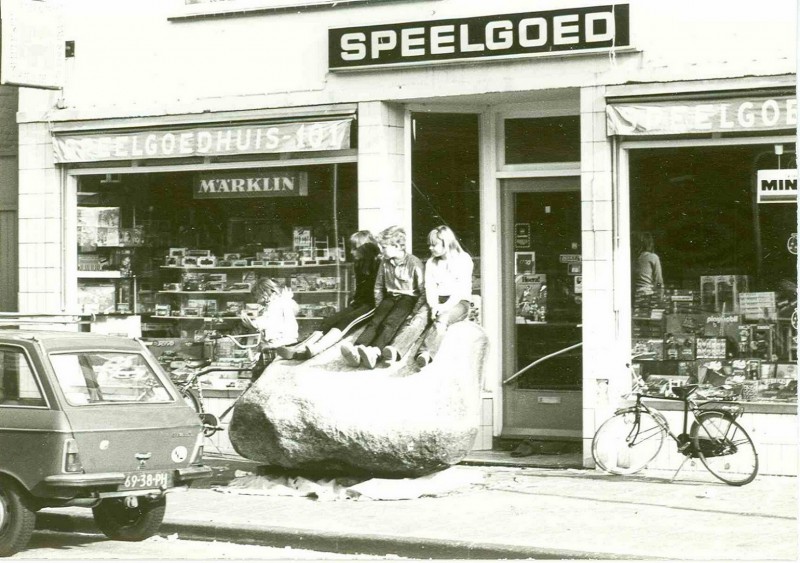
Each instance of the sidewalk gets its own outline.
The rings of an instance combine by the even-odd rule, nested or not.
[[[162,535],[177,533],[182,538],[227,541],[345,553],[390,554],[413,558],[491,559],[548,558],[751,560],[797,560],[798,551],[796,478],[761,476],[745,487],[730,487],[701,472],[682,471],[675,482],[668,482],[669,475],[655,473],[622,478],[591,470],[480,466],[485,482],[445,496],[401,501],[347,501],[327,502],[295,497],[267,497],[225,493],[199,488],[170,495]],[[94,529],[89,509],[70,508],[41,511],[38,527],[84,531]],[[218,469],[214,478],[219,483],[254,464],[240,458],[206,460]]]

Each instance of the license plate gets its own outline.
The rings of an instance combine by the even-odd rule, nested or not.
[[[120,486],[120,490],[132,490],[158,488],[158,489],[171,487],[173,484],[173,477],[171,472],[167,471],[142,471],[137,472],[126,473],[124,483]]]

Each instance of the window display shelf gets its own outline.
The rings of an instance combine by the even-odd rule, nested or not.
[[[309,263],[289,265],[284,264],[268,265],[232,266],[161,266],[162,269],[171,270],[178,270],[199,272],[213,270],[232,270],[236,271],[249,270],[263,270],[286,269],[311,268],[329,267],[336,266],[337,262],[321,262],[314,264]],[[343,267],[349,264],[345,262],[339,262],[338,264]]]
[[[155,315],[151,315],[151,319],[182,320],[193,320],[200,321],[209,322],[217,320],[237,320],[241,318],[238,316],[218,316],[214,317],[206,316],[177,316]]]
[[[251,294],[251,291],[247,290],[195,290],[191,291],[187,290],[163,290],[156,292],[159,294],[184,295],[220,294]]]
[[[118,270],[102,270],[98,271],[78,271],[77,277],[80,279],[118,279],[123,277],[121,272]],[[127,277],[132,277],[130,276],[124,276]]]

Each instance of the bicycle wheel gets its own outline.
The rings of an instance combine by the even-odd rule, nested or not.
[[[716,477],[727,484],[735,486],[741,486],[751,482],[756,476],[758,469],[758,459],[755,447],[750,437],[741,425],[730,417],[714,411],[699,414],[692,426],[690,435],[696,454],[708,470]]]
[[[592,453],[595,463],[604,470],[612,474],[625,475],[636,473],[641,470],[657,456],[663,445],[666,435],[666,431],[660,422],[652,415],[642,410],[632,407],[616,414],[602,424],[595,434],[592,444]]]
[[[189,389],[183,389],[179,392],[181,393],[181,397],[187,405],[193,409],[196,413],[200,413],[201,411],[200,403],[199,399],[195,393]]]

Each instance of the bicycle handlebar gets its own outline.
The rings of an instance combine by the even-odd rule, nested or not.
[[[175,383],[179,389],[185,389],[191,385],[200,377],[209,373],[216,372],[232,372],[241,373],[253,370],[253,365],[243,367],[225,366],[214,366],[210,365],[199,369],[193,370],[184,381],[176,382]],[[177,375],[175,371],[171,371],[171,375]]]

